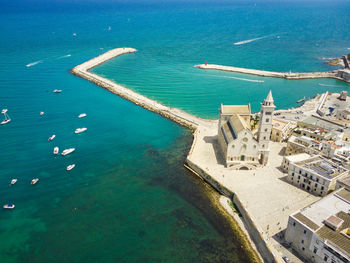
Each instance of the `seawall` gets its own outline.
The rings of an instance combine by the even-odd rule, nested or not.
[[[212,64],[201,64],[199,65],[195,65],[196,68],[210,70],[218,70],[232,72],[261,76],[266,77],[272,77],[289,79],[293,80],[294,79],[304,79],[327,78],[334,78],[340,80],[347,81],[338,74],[338,70],[323,72],[309,72],[303,73],[281,72],[276,72],[260,70],[251,69],[235,67],[218,65]]]
[[[264,261],[270,263],[276,262],[274,255],[271,251],[261,235],[260,235],[257,227],[248,213],[239,201],[238,197],[230,190],[226,187],[218,182],[217,180],[198,165],[190,160],[189,156],[191,155],[197,143],[197,134],[201,132],[204,133],[208,130],[214,128],[216,130],[217,124],[215,121],[203,119],[187,113],[179,109],[165,106],[157,102],[122,86],[114,82],[93,73],[89,72],[90,69],[122,54],[133,53],[138,50],[131,48],[116,48],[77,66],[72,69],[71,73],[92,82],[101,87],[148,110],[149,110],[176,122],[183,126],[187,127],[194,131],[194,139],[193,144],[187,158],[187,167],[195,174],[211,185],[214,188],[223,195],[231,199],[237,206],[243,216],[244,223],[247,225],[247,229],[251,238],[255,244]]]

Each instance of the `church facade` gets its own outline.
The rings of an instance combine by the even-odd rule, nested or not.
[[[219,147],[224,158],[226,167],[230,167],[234,169],[243,169],[248,170],[253,169],[261,165],[267,165],[269,154],[269,144],[272,125],[272,118],[275,107],[271,91],[268,94],[261,106],[260,117],[258,130],[252,129],[250,104],[246,105],[221,105],[220,110],[218,133],[218,139]]]

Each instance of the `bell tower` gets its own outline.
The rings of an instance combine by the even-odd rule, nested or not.
[[[272,126],[272,118],[275,107],[273,99],[271,89],[268,94],[263,103],[261,103],[261,108],[259,125],[258,132],[258,140],[260,148],[261,158],[260,156],[260,161],[262,165],[267,165],[270,150],[269,149],[269,144]]]

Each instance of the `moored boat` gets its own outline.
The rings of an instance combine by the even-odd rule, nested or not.
[[[57,135],[51,135],[53,136],[49,137],[48,141],[52,141],[56,136]]]
[[[66,169],[68,170],[66,171],[68,171],[72,170],[75,166],[75,164],[70,164],[72,165],[68,165]]]
[[[15,207],[15,205],[13,204],[8,203],[10,204],[6,204],[2,207],[5,209],[14,209]]]
[[[77,128],[75,131],[76,134],[84,132],[88,129],[86,128]]]
[[[78,118],[82,118],[87,116],[87,114],[85,113],[83,113],[79,115]]]
[[[59,147],[54,147],[54,150],[53,152],[56,156],[59,152]]]
[[[60,154],[64,156],[69,154],[75,151],[75,148],[68,148],[70,149],[66,149]]]
[[[16,177],[15,179],[12,179],[11,181],[11,185],[14,185],[17,181]]]
[[[305,97],[301,99],[296,101],[298,103],[299,103],[303,102],[306,98]]]
[[[32,178],[31,185],[34,185],[40,180],[37,178],[33,179]]]
[[[45,114],[44,113],[43,111],[41,112],[40,113],[41,116]]]
[[[56,89],[52,91],[55,93],[61,93],[63,91],[61,90]]]

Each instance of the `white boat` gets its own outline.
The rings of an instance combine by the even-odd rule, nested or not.
[[[7,113],[8,109],[4,109],[0,112],[4,115],[4,119],[1,123],[1,125],[3,125],[9,123],[11,120],[8,114]]]
[[[66,171],[68,171],[72,170],[75,166],[75,164],[70,164],[72,165],[68,165],[66,169],[68,170]]]
[[[51,135],[53,136],[49,137],[48,141],[52,141],[56,136],[57,135]]]
[[[53,152],[56,156],[59,152],[59,147],[54,147],[54,150]]]
[[[83,113],[79,115],[78,118],[82,118],[87,116],[87,114],[85,113]]]
[[[71,34],[75,37],[78,35],[75,33]]]
[[[6,204],[2,207],[5,209],[14,209],[15,207],[15,205],[13,204]]]
[[[43,114],[44,116],[44,112],[40,112],[41,117]]]
[[[88,129],[86,128],[77,128],[75,131],[76,134],[84,132]]]
[[[11,181],[11,185],[14,185],[17,181],[16,177],[15,179],[12,179]]]
[[[52,91],[55,93],[61,93],[63,91],[61,90],[56,89]]]
[[[66,149],[60,154],[64,156],[69,154],[75,151],[75,148],[68,148],[70,149]]]
[[[34,185],[40,180],[37,178],[33,179],[32,178],[31,185]]]

